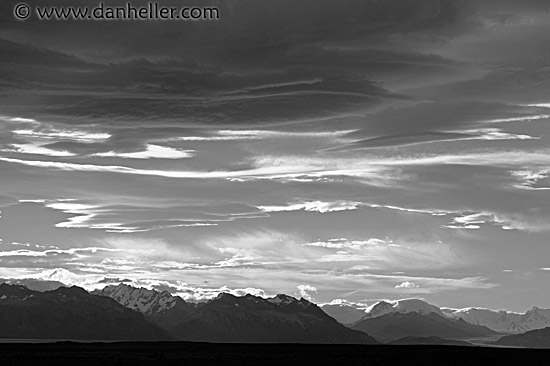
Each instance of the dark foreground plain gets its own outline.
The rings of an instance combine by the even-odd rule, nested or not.
[[[91,343],[57,342],[59,343],[36,344],[6,343],[0,344],[0,364],[7,365],[120,365],[271,365],[358,365],[447,365],[546,365],[550,363],[550,350],[511,348],[440,346],[340,345],[253,344],[218,344],[179,342],[147,342]]]

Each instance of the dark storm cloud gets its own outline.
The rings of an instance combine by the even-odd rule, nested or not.
[[[4,41],[0,46],[9,57],[2,65],[3,74],[0,78],[3,88],[12,91],[3,97],[7,112],[18,115],[41,110],[55,116],[70,116],[79,118],[70,123],[77,123],[81,119],[174,118],[192,123],[269,123],[316,116],[347,109],[378,104],[385,98],[403,98],[390,93],[380,86],[364,78],[361,74],[340,69],[324,69],[305,71],[289,68],[278,70],[250,70],[249,75],[215,72],[193,62],[188,63],[177,60],[150,62],[145,60],[106,65],[91,63],[60,53]]]
[[[280,123],[375,107],[386,101],[405,97],[389,92],[375,81],[390,75],[394,78],[436,79],[444,74],[460,74],[458,63],[435,55],[387,49],[386,38],[395,34],[437,31],[439,36],[452,33],[451,28],[459,28],[471,12],[469,2],[432,0],[412,1],[348,1],[344,3],[331,0],[315,1],[256,1],[236,0],[224,2],[190,2],[185,5],[220,6],[221,17],[219,21],[184,22],[126,21],[101,22],[29,20],[25,22],[11,21],[12,0],[1,5],[3,37],[16,43],[3,41],[0,46],[9,58],[1,65],[0,84],[11,93],[1,98],[10,113],[21,116],[40,113],[46,117],[72,117],[71,124],[84,120],[114,120],[176,118],[185,123],[225,124]],[[54,5],[98,5],[93,1],[63,1]],[[167,1],[163,5],[181,6],[181,2]],[[36,47],[44,47],[61,51],[55,52]],[[147,2],[132,3],[139,7]],[[121,5],[113,1],[106,5]],[[45,6],[42,2],[29,2]]]
[[[36,20],[29,20],[23,23],[15,22],[12,17],[12,7],[18,1],[11,0],[2,3],[1,14],[4,32],[13,39],[44,42],[46,46],[68,50],[81,51],[92,48],[99,49],[98,56],[106,55],[112,57],[144,55],[180,55],[190,52],[196,52],[204,55],[233,57],[242,61],[264,56],[272,50],[280,51],[301,44],[340,41],[351,41],[369,36],[382,36],[395,33],[439,29],[458,23],[463,19],[468,7],[464,1],[426,0],[417,1],[379,0],[354,0],[343,2],[331,0],[294,0],[272,1],[267,0],[187,1],[184,5],[219,6],[222,19],[214,22],[43,22]],[[75,1],[55,1],[56,6],[79,5],[96,6],[97,2],[91,0]],[[163,1],[161,5],[182,6],[181,1]],[[37,1],[29,1],[30,5],[55,5]],[[106,5],[121,5],[121,1],[105,1]],[[147,1],[133,1],[134,6],[145,5]]]

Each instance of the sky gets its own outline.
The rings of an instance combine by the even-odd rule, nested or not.
[[[122,282],[171,292],[191,301],[210,299],[221,291],[266,296],[284,293],[322,303],[337,299],[370,304],[382,299],[420,298],[437,305],[457,308],[471,306],[524,311],[533,306],[550,307],[550,8],[545,1],[337,0],[238,0],[186,2],[220,7],[219,21],[16,21],[11,13],[16,0],[0,4],[0,278],[58,281],[91,289]],[[93,1],[28,1],[28,5],[98,5]],[[162,1],[168,6],[181,1]]]

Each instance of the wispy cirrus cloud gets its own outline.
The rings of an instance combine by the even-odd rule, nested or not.
[[[119,153],[111,151],[102,153],[95,154],[95,156],[104,157],[116,157],[132,159],[149,159],[153,158],[158,159],[179,159],[190,158],[194,156],[194,150],[183,150],[151,144],[147,144],[144,151],[128,152],[119,152]]]
[[[273,212],[277,212],[300,211],[300,210],[316,212],[321,213],[328,213],[342,211],[355,210],[362,204],[359,202],[339,201],[335,202],[309,201],[305,201],[307,202],[285,205],[287,206],[259,206],[258,208],[263,211],[268,213]]]

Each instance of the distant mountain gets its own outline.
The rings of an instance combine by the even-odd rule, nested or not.
[[[434,313],[444,317],[444,313],[436,306],[419,299],[402,299],[404,300],[386,301],[381,301],[369,307],[365,311],[365,318],[373,318],[385,315],[391,313],[400,313],[405,314],[413,312],[426,315],[432,313]]]
[[[342,324],[352,324],[360,319],[365,316],[365,310],[357,308],[348,304],[343,303],[341,304],[325,304],[320,306],[323,311],[335,319]]]
[[[42,292],[34,291],[22,286],[0,284],[0,338],[55,339],[88,340],[168,340],[173,339],[167,332],[147,322],[143,315],[122,306],[110,298],[91,295],[83,289],[78,287],[61,287],[52,291]]]
[[[372,305],[365,310],[364,318],[374,318],[391,313],[400,313],[405,314],[414,312],[426,315],[427,314],[434,313],[446,318],[457,320],[462,319],[470,324],[483,326],[491,329],[497,332],[520,333],[536,329],[541,329],[546,327],[550,327],[550,309],[542,309],[535,307],[523,314],[501,310],[493,310],[473,307],[461,309],[441,308],[418,299],[406,299],[392,301],[388,300],[379,302]]]
[[[470,323],[485,326],[497,331],[515,333],[522,333],[530,330],[539,329],[550,327],[550,309],[542,309],[534,307],[523,314],[519,313],[509,312],[502,310],[497,311],[483,308],[476,308],[456,309],[442,308],[442,311],[449,317],[457,319],[461,318]]]
[[[433,312],[428,314],[423,314],[416,312],[401,313],[397,312],[392,312],[384,315],[372,318],[366,317],[354,324],[351,328],[357,330],[363,331],[381,341],[389,342],[406,337],[429,337],[434,336],[444,338],[456,338],[479,337],[497,334],[489,328],[476,325],[470,324],[461,319],[457,320],[453,320],[445,318]]]
[[[325,313],[316,305],[304,299],[298,300],[292,297],[280,294],[275,297],[267,299],[250,295],[238,297],[223,292],[217,297],[197,309],[172,330],[172,334],[180,340],[193,341],[242,343],[323,343],[346,344],[372,344],[377,343],[374,339],[365,333],[347,328]]]
[[[432,337],[407,337],[396,340],[387,344],[396,345],[441,345],[464,346],[472,346],[472,344],[466,341],[457,340],[440,338],[441,337],[430,336]]]
[[[494,344],[504,346],[522,347],[533,348],[550,348],[550,327],[542,329],[529,331],[525,333],[505,336],[496,341]]]
[[[5,283],[9,285],[16,285],[23,286],[31,290],[38,291],[49,291],[54,290],[60,287],[66,287],[65,284],[57,281],[53,281],[37,279],[26,278],[22,279],[3,278],[0,279],[0,283]]]
[[[120,304],[128,308],[141,312],[151,322],[169,331],[180,323],[185,317],[193,312],[196,308],[195,304],[188,303],[178,296],[173,296],[167,291],[160,292],[143,288],[138,288],[124,284],[120,284],[116,286],[110,285],[100,290],[93,291],[91,294],[110,297],[115,300]]]

